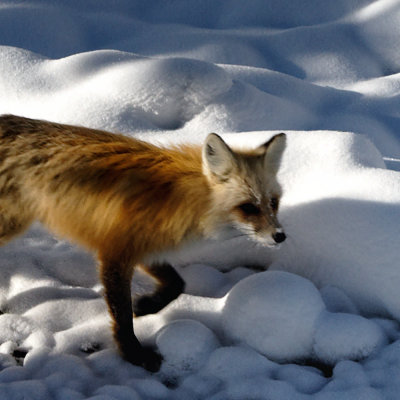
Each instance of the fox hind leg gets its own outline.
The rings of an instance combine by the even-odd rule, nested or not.
[[[157,287],[155,291],[151,294],[138,297],[133,299],[133,311],[136,316],[140,316],[157,313],[159,311],[180,295],[184,290],[185,284],[183,280],[171,265],[167,263],[163,263],[159,264],[153,264],[149,266],[140,264],[140,267],[156,281]]]

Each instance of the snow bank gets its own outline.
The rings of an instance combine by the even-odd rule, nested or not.
[[[111,7],[104,2],[79,3],[62,0],[55,2],[32,0],[24,3],[4,2],[0,10],[0,36],[4,45],[0,53],[1,70],[0,91],[7,94],[7,99],[0,103],[0,112],[10,112],[71,122],[151,136],[154,131],[174,129],[174,139],[192,137],[203,138],[208,131],[235,132],[258,130],[340,130],[367,134],[386,157],[397,158],[400,151],[396,121],[399,80],[399,52],[397,46],[399,5],[393,0],[368,1],[364,0],[341,1],[329,6],[318,1],[303,1],[295,5],[287,1],[276,3],[255,1],[245,7],[238,1],[232,0],[225,4],[215,4],[209,1],[175,1],[166,3],[154,0],[145,4],[120,0]],[[199,73],[196,78],[188,70],[193,68]],[[178,90],[186,87],[187,98]]]
[[[318,134],[293,135],[288,139],[293,141],[285,156],[291,162],[282,170],[282,179],[286,193],[281,218],[291,238],[276,259],[279,261],[276,267],[300,274],[311,279],[319,287],[334,285],[344,290],[364,312],[391,315],[398,318],[400,307],[395,293],[399,284],[397,248],[400,246],[399,215],[400,186],[398,173],[384,169],[378,154],[369,142],[358,136],[347,134],[326,134],[320,144],[315,140]]]

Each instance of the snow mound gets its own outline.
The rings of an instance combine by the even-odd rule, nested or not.
[[[177,129],[202,111],[217,97],[228,91],[232,85],[232,81],[222,69],[210,63],[182,58],[152,59],[115,51],[106,50],[74,55],[58,60],[50,60],[26,51],[2,46],[0,50],[0,68],[13,80],[7,79],[0,80],[0,87],[12,94],[14,87],[24,88],[24,92],[9,96],[6,108],[2,112],[21,114],[56,120],[62,122],[78,122],[96,127],[107,125],[112,129],[127,131],[142,129]],[[100,119],[93,113],[97,109],[102,109],[103,113]],[[39,94],[43,100],[37,104]],[[30,110],[27,114],[24,109]]]
[[[191,136],[191,132],[198,130],[201,138],[211,131],[239,131],[245,129],[263,129],[267,119],[273,129],[287,124],[287,118],[281,113],[282,108],[297,121],[311,119],[310,115],[301,104],[296,104],[290,100],[277,97],[261,91],[252,85],[233,79],[222,67],[208,62],[180,57],[160,58],[145,57],[118,51],[102,50],[74,55],[54,60],[23,50],[0,45],[0,70],[4,71],[3,79],[0,78],[0,89],[8,93],[7,102],[0,105],[0,112],[16,114],[68,123],[80,124],[97,128],[103,128],[128,133],[134,132],[142,136],[144,132],[153,132],[157,130],[174,131],[175,140],[181,136]]]
[[[334,364],[343,359],[363,359],[379,349],[385,342],[386,336],[380,327],[375,323],[358,315],[328,312],[319,291],[310,281],[296,275],[281,271],[267,271],[247,278],[238,283],[227,295],[225,305],[222,312],[223,330],[226,337],[234,342],[245,343],[270,359],[279,362],[313,359],[317,359],[326,364]]]
[[[194,320],[176,320],[164,326],[157,334],[156,344],[164,360],[162,367],[161,372],[169,376],[169,380],[175,374],[179,375],[191,373],[198,370],[207,360],[210,355],[219,345],[217,338],[211,330],[199,322]]]
[[[275,271],[256,274],[241,281],[228,293],[223,313],[224,333],[232,340],[246,343],[271,359],[279,362],[307,358],[311,352],[316,321],[324,308],[324,305],[317,289],[306,279],[285,272]]]
[[[318,322],[314,337],[313,350],[315,355],[324,362],[333,365],[342,360],[360,360],[372,354],[381,348],[385,343],[386,337],[380,327],[372,321],[356,315],[341,313],[323,313]]]

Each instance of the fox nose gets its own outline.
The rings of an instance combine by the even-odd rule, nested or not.
[[[286,237],[285,233],[281,232],[277,232],[272,235],[272,236],[276,243],[282,243],[286,238]]]

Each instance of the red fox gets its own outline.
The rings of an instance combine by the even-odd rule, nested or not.
[[[99,270],[105,293],[105,297],[113,323],[113,335],[122,357],[151,371],[158,371],[162,358],[153,350],[143,347],[134,334],[132,312],[137,316],[157,312],[183,292],[184,282],[170,264],[154,261],[161,253],[176,248],[184,242],[212,236],[228,227],[234,227],[244,235],[270,246],[284,241],[286,237],[277,217],[281,188],[276,178],[285,146],[285,133],[278,134],[261,146],[251,151],[234,151],[216,134],[209,134],[203,146],[182,146],[171,148],[163,148],[119,134],[8,115],[0,116],[0,245],[5,243],[26,229],[34,220],[38,220],[50,229],[94,251],[100,262]],[[130,288],[134,270],[138,266],[146,271],[158,283],[155,292],[132,300]]]

